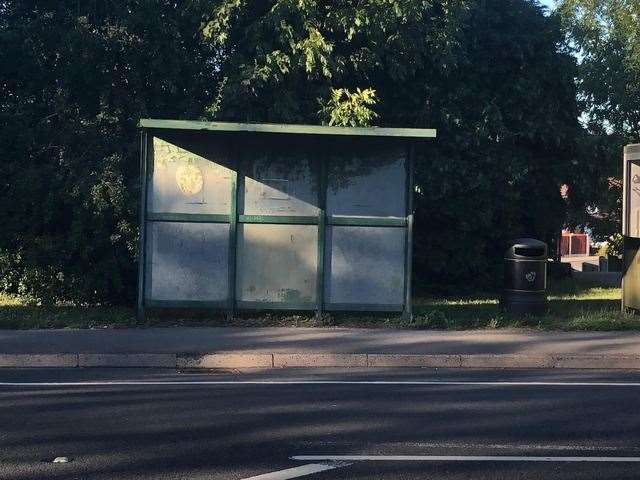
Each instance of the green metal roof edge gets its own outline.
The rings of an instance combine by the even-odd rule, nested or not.
[[[141,119],[138,126],[141,128],[207,131],[228,132],[242,132],[265,133],[290,134],[358,136],[412,138],[436,138],[436,129],[404,128],[362,127],[343,127],[289,124],[247,123],[213,122],[178,120],[150,119]]]

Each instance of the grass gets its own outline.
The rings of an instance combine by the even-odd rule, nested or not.
[[[548,292],[549,307],[546,314],[538,316],[508,316],[500,310],[497,296],[489,294],[445,298],[441,297],[416,299],[414,328],[472,329],[513,327],[518,328],[531,328],[543,330],[640,330],[640,316],[621,312],[621,288],[581,285],[570,279],[560,281],[550,281]]]
[[[410,322],[397,315],[352,313],[346,314],[326,314],[318,320],[312,313],[293,314],[289,313],[257,312],[244,314],[230,322],[223,314],[212,314],[208,312],[191,312],[167,311],[150,315],[143,324],[136,323],[134,309],[123,307],[96,306],[84,307],[70,305],[40,306],[32,305],[21,298],[0,293],[0,329],[67,328],[117,328],[163,326],[278,326],[398,328],[430,329],[469,329],[514,327],[544,330],[640,330],[640,316],[620,312],[620,288],[611,288],[579,285],[570,279],[552,283],[549,287],[549,310],[544,316],[512,317],[501,312],[496,294],[480,294],[455,297],[419,297],[414,300],[414,317]]]
[[[66,328],[74,328],[127,327],[136,325],[134,312],[131,308],[122,307],[100,306],[81,307],[69,305],[41,306],[33,305],[19,297],[0,293],[0,329]]]

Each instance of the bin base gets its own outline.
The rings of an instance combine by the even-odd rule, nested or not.
[[[509,314],[516,315],[543,315],[547,313],[548,307],[548,302],[546,296],[546,292],[536,292],[504,291],[500,300],[500,306],[503,311]]]

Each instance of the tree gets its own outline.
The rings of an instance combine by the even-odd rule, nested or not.
[[[107,2],[45,2],[33,0],[5,1],[0,4],[0,225],[0,278],[5,289],[31,296],[35,301],[126,302],[135,297],[139,146],[136,125],[140,117],[197,118],[214,96],[216,51],[211,45],[204,43],[197,33],[205,11],[205,3],[192,1],[186,6],[163,0],[111,0]]]
[[[332,89],[344,88],[350,91],[386,83],[390,87],[412,82],[429,57],[439,58],[440,65],[430,61],[432,67],[447,69],[452,60],[450,52],[455,46],[455,32],[459,15],[466,10],[465,2],[454,1],[402,0],[327,1],[261,0],[249,2],[238,0],[223,0],[215,4],[210,21],[203,27],[203,34],[213,44],[224,51],[221,71],[224,78],[220,85],[220,99],[213,111],[216,118],[238,121],[267,121],[317,123],[322,117],[318,115],[319,105],[330,100]],[[388,125],[393,119],[385,119]]]
[[[574,61],[565,49],[559,23],[532,0],[194,0],[185,3],[162,0],[111,0],[103,2],[44,2],[33,0],[9,0],[0,3],[0,223],[0,275],[5,289],[28,294],[40,301],[127,302],[135,295],[136,222],[139,146],[135,124],[140,117],[189,118],[292,123],[378,124],[383,126],[434,127],[440,131],[437,141],[418,150],[415,268],[417,284],[495,285],[506,239],[522,233],[550,240],[562,226],[566,208],[558,187],[572,178],[578,112],[575,100]]]
[[[570,220],[572,224],[580,224],[591,228],[597,239],[604,239],[620,231],[621,211],[622,146],[627,143],[640,141],[640,4],[635,0],[563,0],[557,9],[563,21],[568,40],[573,47],[579,60],[577,79],[579,105],[583,113],[584,129],[579,142],[581,149],[576,166],[576,174],[570,187]]]
[[[331,126],[339,126],[356,127],[371,126],[371,122],[379,116],[371,109],[377,102],[375,91],[369,88],[362,90],[359,87],[354,93],[346,89],[332,89],[330,100],[323,104],[319,113],[325,117],[325,123]]]
[[[221,69],[225,78],[220,90],[221,99],[214,117],[227,120],[318,123],[318,103],[327,102],[333,89],[375,89],[377,123],[384,126],[436,127],[440,133],[435,143],[421,150],[417,168],[416,272],[418,284],[451,283],[495,286],[506,239],[522,234],[553,241],[565,220],[566,206],[560,195],[560,185],[571,177],[578,123],[573,79],[575,62],[563,45],[563,34],[557,17],[547,17],[536,2],[524,0],[446,1],[393,0],[333,1],[305,1],[279,0],[252,2],[229,0],[219,3],[204,31],[212,43],[226,51]]]
[[[614,134],[628,141],[640,140],[640,3],[635,0],[563,0],[558,9],[564,21],[570,41],[574,46],[580,59],[578,74],[578,83],[581,105],[586,115],[586,125],[590,131]]]

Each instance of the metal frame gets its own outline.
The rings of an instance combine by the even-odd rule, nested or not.
[[[627,218],[629,214],[629,196],[628,187],[630,170],[628,166],[629,159],[628,161],[625,151],[623,155],[623,204],[622,227],[622,232],[623,236],[628,236],[628,222]]]
[[[147,179],[147,132],[143,130],[140,134],[140,182],[139,223],[138,265],[138,294],[136,308],[136,314],[138,321],[143,321],[145,314],[145,288],[146,266],[146,217],[147,203],[146,199]]]
[[[229,249],[228,268],[229,296],[227,303],[228,317],[231,318],[235,315],[237,291],[237,237],[238,215],[238,203],[239,193],[244,185],[244,175],[240,172],[242,163],[236,159],[236,170],[232,172],[231,183],[231,201],[229,221]]]
[[[400,304],[377,304],[355,303],[329,303],[324,306],[327,311],[342,312],[356,311],[367,312],[404,312],[404,305]]]
[[[350,217],[335,215],[328,216],[328,225],[351,226],[365,226],[376,227],[380,226],[385,227],[407,227],[408,222],[406,217],[367,217],[357,216]]]
[[[230,223],[230,215],[222,214],[195,214],[173,213],[157,213],[147,212],[146,216],[146,220],[151,221],[176,222],[205,223]]]
[[[405,255],[405,267],[404,306],[403,317],[408,320],[412,320],[412,266],[413,244],[413,223],[414,219],[413,208],[413,197],[415,188],[414,183],[414,170],[413,166],[415,151],[415,147],[410,144],[407,154],[406,166],[407,174],[406,187],[407,185],[406,204],[406,232]]]
[[[183,300],[179,301],[169,300],[146,300],[145,305],[150,308],[180,308],[203,309],[209,309],[222,310],[226,309],[228,305],[228,301],[203,301]]]
[[[317,319],[321,319],[325,309],[324,289],[325,275],[324,265],[326,252],[326,239],[327,221],[326,206],[327,174],[327,163],[321,160],[318,167],[319,171],[318,214],[317,250],[316,291],[316,315]]]
[[[239,223],[254,224],[285,224],[292,225],[290,224],[305,225],[315,225],[319,223],[318,217],[314,216],[294,216],[262,215],[239,215]]]
[[[226,310],[229,317],[233,317],[237,310],[314,310],[319,317],[325,311],[360,311],[401,312],[406,319],[412,317],[411,288],[413,237],[413,204],[414,184],[413,167],[416,147],[412,144],[408,146],[405,159],[406,181],[406,217],[380,217],[328,215],[326,211],[326,194],[328,186],[327,162],[321,159],[316,162],[319,177],[318,216],[305,216],[251,215],[239,214],[240,195],[244,187],[244,161],[236,154],[231,179],[231,202],[229,214],[203,214],[157,213],[147,212],[148,183],[153,167],[148,145],[156,129],[200,130],[230,132],[292,133],[296,134],[373,136],[411,138],[435,138],[435,130],[425,129],[402,129],[325,127],[290,125],[212,123],[162,120],[141,120],[141,162],[140,166],[141,182],[139,224],[140,230],[137,314],[139,321],[144,318],[146,308],[197,308]],[[147,225],[149,221],[209,223],[229,223],[228,296],[227,301],[160,301],[145,298],[146,283],[151,281],[150,254],[146,250]],[[238,263],[237,253],[238,243],[237,229],[239,224],[265,224],[318,225],[316,297],[316,302],[266,302],[242,301],[237,299]],[[404,304],[361,304],[325,303],[325,291],[326,234],[328,226],[350,226],[403,228],[405,232],[405,261]]]
[[[276,302],[248,301],[236,301],[237,310],[274,310],[278,311],[282,310],[295,311],[301,311],[305,310],[312,311],[315,309],[317,304],[314,302]]]
[[[323,135],[340,136],[383,137],[408,138],[436,138],[436,129],[406,128],[358,127],[339,127],[292,124],[272,124],[262,123],[258,124],[223,122],[210,122],[156,119],[141,119],[138,127],[150,129],[190,130],[203,131],[230,132],[272,133],[279,134]]]

